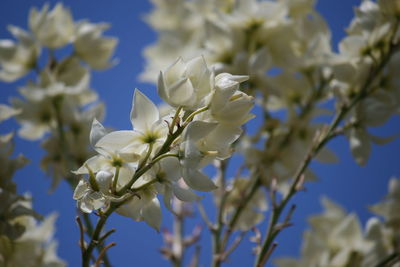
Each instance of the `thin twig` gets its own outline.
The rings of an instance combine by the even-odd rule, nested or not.
[[[201,202],[198,202],[198,208],[201,216],[204,221],[209,229],[211,230],[209,231],[214,231],[215,229],[215,227],[211,221],[208,217],[204,208],[204,207]]]
[[[107,251],[107,250],[116,245],[116,244],[117,243],[113,242],[111,243],[103,248],[103,249],[100,253],[98,258],[95,263],[95,267],[99,267],[102,262],[102,258],[103,258]]]
[[[225,261],[229,256],[239,245],[243,239],[247,232],[241,232],[235,239],[232,244],[230,248],[229,248],[224,252],[222,257],[222,261]]]
[[[80,237],[79,241],[80,247],[82,253],[82,257],[85,250],[84,239],[84,228],[81,220],[79,216],[77,216],[76,219],[76,221],[79,227],[80,233]]]
[[[102,244],[109,236],[115,232],[116,232],[116,229],[114,228],[112,229],[107,232],[101,237],[100,238],[98,242],[100,243],[98,244]]]

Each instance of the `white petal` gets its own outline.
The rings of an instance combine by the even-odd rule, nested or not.
[[[92,123],[92,125],[90,133],[90,144],[93,146],[103,137],[107,134],[107,132],[103,125],[95,118]]]
[[[82,211],[86,213],[91,213],[93,209],[93,207],[92,203],[85,200],[86,199],[82,199],[78,201],[78,205],[81,210]]]
[[[88,197],[90,200],[92,204],[93,208],[94,209],[96,210],[101,208],[105,204],[105,200],[103,196],[100,192],[91,192]]]
[[[89,190],[89,188],[87,184],[84,180],[80,180],[74,191],[73,198],[75,200],[77,200],[83,197],[85,193],[85,192]]]
[[[72,172],[77,175],[82,174],[88,174],[88,170],[87,167],[88,167],[94,172],[98,172],[106,163],[107,165],[107,159],[100,155],[97,155],[90,158],[77,170]]]
[[[140,211],[142,207],[143,203],[143,200],[136,197],[133,197],[132,200],[129,201],[125,204],[116,210],[117,213],[123,216],[132,218],[132,219],[136,221],[140,221],[141,220]]]
[[[157,87],[157,92],[160,97],[165,101],[168,102],[167,86],[165,82],[163,73],[160,71],[158,78]]]
[[[211,179],[198,170],[194,169],[186,169],[185,167],[184,171],[183,178],[187,185],[191,188],[195,190],[206,192],[211,191],[217,188],[217,187]]]
[[[182,188],[177,185],[173,184],[172,188],[175,196],[181,201],[190,202],[196,201],[201,199],[201,197],[200,197],[193,192],[191,190]]]
[[[108,190],[110,186],[112,179],[114,175],[113,173],[106,171],[99,171],[96,175],[95,180],[96,178],[97,183],[99,186],[100,191],[103,193],[108,193]]]
[[[352,129],[350,133],[349,139],[351,152],[357,163],[362,166],[366,164],[370,154],[371,150],[371,145],[369,137],[367,132],[363,129]]]
[[[179,80],[178,80],[167,89],[168,99],[168,103],[169,103],[173,106],[177,107],[178,106],[188,106],[188,107],[192,106],[194,101],[196,100],[194,96],[194,91],[193,86],[191,82],[188,78],[183,78]]]
[[[104,136],[96,143],[95,147],[97,148],[101,148],[107,151],[116,151],[121,149],[135,142],[140,136],[140,134],[134,131],[122,130],[124,131],[116,131],[109,133]]]
[[[186,128],[184,131],[183,136],[184,140],[196,141],[204,137],[217,126],[217,123],[213,123],[201,121],[192,121]]]
[[[164,192],[163,201],[165,206],[169,211],[173,212],[172,206],[171,203],[173,195],[172,196],[172,191],[170,186],[166,185],[164,188]]]
[[[21,113],[22,110],[20,109],[16,109],[7,105],[1,104],[0,105],[0,122],[5,120],[20,113]]]
[[[160,162],[161,169],[166,175],[166,177],[165,178],[171,181],[177,181],[180,177],[181,179],[182,173],[181,166],[178,159],[174,157],[169,157],[162,159]]]
[[[158,231],[160,230],[162,216],[161,211],[159,200],[155,197],[156,198],[153,198],[151,202],[147,203],[143,209],[142,210],[142,214],[143,218],[146,222],[148,224],[152,227]]]
[[[136,89],[134,93],[131,114],[131,120],[133,128],[143,133],[151,129],[151,126],[160,119],[159,114],[158,108],[153,102],[137,89]]]

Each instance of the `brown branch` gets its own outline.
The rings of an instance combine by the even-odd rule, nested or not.
[[[100,267],[101,262],[102,264],[102,259],[106,253],[107,251],[107,250],[116,245],[116,244],[117,243],[113,242],[103,248],[99,255],[98,259],[96,261],[94,266],[96,267]]]
[[[81,250],[82,256],[83,256],[85,250],[84,237],[84,228],[81,220],[79,216],[77,216],[76,219],[76,221],[79,227],[80,233],[79,245]]]

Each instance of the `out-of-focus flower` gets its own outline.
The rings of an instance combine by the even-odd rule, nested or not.
[[[103,32],[109,28],[109,25],[104,23],[95,24],[83,21],[78,23],[76,27],[76,35],[74,43],[75,53],[83,60],[93,69],[104,69],[109,67],[113,65],[116,61],[110,62],[110,60],[113,54],[118,41],[116,38],[102,36]]]
[[[35,67],[36,61],[40,53],[40,49],[30,34],[19,28],[14,26],[9,26],[9,30],[12,34],[17,40],[17,42],[10,40],[0,40],[0,80],[8,82],[12,82],[18,79],[26,74]]]
[[[52,10],[49,10],[49,4],[44,5],[40,11],[35,8],[32,8],[29,15],[29,27],[32,32],[41,45],[46,46],[53,49],[61,47],[69,43],[73,40],[74,36],[74,24],[72,16],[69,10],[64,7],[62,3],[58,3]]]

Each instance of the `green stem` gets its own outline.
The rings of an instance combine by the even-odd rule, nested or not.
[[[195,111],[188,116],[185,121],[183,125],[185,126],[191,122],[195,116],[199,114],[208,110],[210,108],[207,106],[202,108],[201,108]]]
[[[180,113],[183,108],[181,105],[176,111],[170,126],[169,128],[169,132],[172,133],[173,133],[175,126],[178,122],[179,116]]]
[[[115,194],[117,190],[117,186],[119,177],[120,167],[118,166],[117,165],[115,175],[112,186],[112,193]]]

